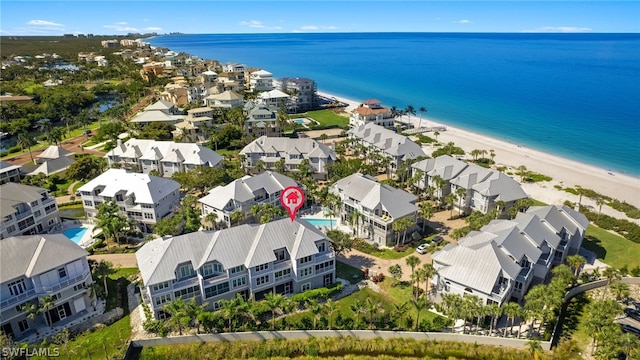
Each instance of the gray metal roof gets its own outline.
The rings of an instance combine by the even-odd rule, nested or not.
[[[48,192],[44,189],[38,187],[9,182],[2,185],[0,185],[0,216],[4,217],[5,216],[10,215],[16,212],[15,206],[22,203],[29,203],[41,199],[43,193]]]
[[[229,201],[235,201],[241,203],[252,200],[261,189],[270,194],[280,191],[289,186],[297,186],[296,181],[284,175],[275,172],[265,171],[255,176],[246,176],[240,179],[235,180],[224,186],[219,186],[210,190],[208,194],[198,201],[202,203],[217,209],[223,209]]]
[[[264,224],[247,224],[217,231],[201,231],[166,239],[157,239],[149,242],[136,252],[137,261],[145,284],[148,285],[176,279],[175,273],[177,265],[190,262],[195,270],[210,261],[218,261],[226,269],[242,265],[250,267],[270,262],[276,260],[273,251],[285,247],[293,260],[318,253],[315,241],[327,239],[325,235],[309,223],[301,219],[297,219],[293,222],[289,219],[282,219]]]
[[[399,157],[403,160],[414,159],[420,156],[426,156],[421,147],[407,137],[373,123],[367,123],[353,128],[348,131],[348,134],[358,138],[374,147],[382,150],[389,155]]]
[[[497,171],[492,171],[490,176],[483,181],[472,186],[472,189],[485,196],[490,197],[496,196],[496,200],[500,200],[506,202],[516,201],[515,200],[528,198],[528,196],[517,181],[507,175]]]
[[[161,141],[142,139],[129,139],[128,141],[109,151],[104,157],[117,156],[127,158],[133,158],[145,160],[157,160],[196,165],[202,165],[215,166],[223,160],[223,157],[214,151],[204,146],[198,145],[194,143],[178,143],[171,141]]]
[[[289,154],[293,149],[297,149],[306,158],[312,157],[336,159],[335,151],[323,144],[311,138],[286,138],[261,136],[243,148],[240,153],[242,155],[248,155],[256,153],[279,152],[282,158]]]
[[[464,285],[472,289],[478,290],[484,293],[490,294],[500,275],[515,280],[522,267],[512,261],[507,255],[502,252],[494,242],[489,242],[478,248],[471,248],[463,246],[458,246],[436,252],[433,256],[434,264],[440,275],[447,279]]]
[[[138,173],[130,173],[123,169],[110,169],[87,183],[77,190],[82,191],[90,192],[99,187],[104,187],[99,195],[104,196],[112,197],[117,193],[121,191],[126,191],[126,195],[135,194],[135,203],[153,204],[162,199],[172,192],[179,190],[180,186],[176,181],[170,179]]]
[[[540,217],[534,214],[526,213],[519,213],[514,221],[517,222],[517,226],[533,240],[537,243],[540,248],[545,240],[552,248],[557,248],[561,241],[561,239],[558,235],[548,223],[542,221]]]
[[[379,205],[395,219],[414,213],[419,208],[414,204],[418,197],[403,190],[380,184],[372,178],[359,173],[357,173],[338,180],[331,187],[335,193],[341,190],[344,195],[352,198],[360,202],[365,207],[369,209],[376,209]]]
[[[419,162],[412,164],[412,168],[421,170],[430,176],[439,175],[442,179],[447,181],[455,177],[467,167],[467,163],[447,155],[443,155],[436,158],[423,160]]]
[[[69,168],[72,164],[76,162],[74,158],[67,156],[62,156],[57,158],[56,158],[45,161],[29,173],[28,175],[36,175],[40,173],[47,175],[51,175],[65,170]]]
[[[10,237],[0,241],[0,254],[2,254],[2,260],[0,263],[0,282],[4,283],[22,276],[30,277],[47,272],[60,266],[84,257],[89,254],[86,251],[62,234],[49,234],[45,235],[37,235]]]
[[[56,159],[65,156],[74,155],[71,152],[59,146],[53,145],[52,145],[48,147],[36,157],[39,159]]]
[[[570,233],[575,234],[578,232],[583,233],[589,224],[588,219],[582,214],[564,205],[559,205],[555,206],[535,206],[528,209],[527,213],[537,215],[554,228],[559,233],[563,228],[567,229]]]

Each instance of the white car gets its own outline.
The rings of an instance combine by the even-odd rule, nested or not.
[[[427,243],[419,245],[416,249],[416,252],[420,253],[418,254],[423,254],[427,252],[426,250],[429,245]]]

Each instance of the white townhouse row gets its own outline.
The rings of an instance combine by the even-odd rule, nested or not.
[[[247,172],[252,173],[258,172],[255,168],[260,161],[266,170],[276,170],[276,162],[282,160],[284,163],[284,170],[287,172],[297,172],[299,166],[304,160],[308,160],[310,169],[314,179],[321,179],[323,180],[328,178],[328,171],[327,166],[333,164],[337,158],[335,151],[323,144],[313,139],[307,138],[285,138],[261,136],[246,146],[240,151],[240,155],[244,156],[243,167]]]
[[[200,166],[205,167],[214,167],[221,166],[223,157],[214,151],[204,146],[198,145],[194,143],[178,143],[171,141],[161,141],[141,139],[130,139],[124,143],[118,141],[117,145],[104,156],[108,161],[109,166],[116,164],[125,169],[138,171],[147,174],[153,171],[164,177],[171,177],[174,173],[188,171]]]
[[[216,310],[220,308],[220,300],[235,298],[237,293],[247,300],[251,295],[258,301],[270,292],[287,295],[333,284],[335,280],[335,255],[329,244],[330,240],[312,225],[300,219],[291,222],[289,218],[262,224],[248,224],[217,231],[201,231],[165,239],[161,238],[148,242],[135,254],[144,284],[142,290],[143,300],[151,309],[156,318],[165,318],[163,306],[177,298],[188,299],[195,298],[198,303],[208,303],[208,309]]]
[[[18,340],[42,329],[74,320],[90,311],[91,300],[87,288],[93,281],[87,259],[87,252],[62,234],[16,236],[0,240],[0,251],[2,258],[0,265],[0,331],[14,339]],[[25,305],[31,304],[38,306],[47,295],[53,298],[53,306],[31,319]]]
[[[250,210],[253,205],[271,204],[280,207],[280,194],[288,186],[302,186],[294,180],[284,175],[275,172],[265,171],[255,176],[246,176],[240,179],[235,180],[224,186],[219,186],[210,190],[208,194],[198,200],[202,205],[202,216],[205,217],[211,213],[216,213],[217,217],[217,221],[222,223],[229,227],[233,225],[231,221],[231,214],[237,211],[244,213],[244,219],[250,217]]]
[[[502,304],[508,301],[521,301],[530,287],[548,280],[551,267],[563,263],[567,256],[577,253],[582,243],[585,231],[589,223],[586,217],[578,212],[565,206],[538,206],[529,208],[526,213],[521,213],[513,220],[495,220],[477,231],[473,231],[458,241],[457,245],[449,244],[432,256],[436,274],[432,279],[435,291],[464,295],[472,294],[481,298],[485,304]]]
[[[412,172],[421,174],[421,178],[415,186],[426,191],[430,187],[434,188],[434,195],[441,199],[451,193],[457,194],[458,189],[464,189],[463,200],[454,202],[454,207],[460,211],[467,214],[474,211],[479,211],[483,213],[487,213],[497,208],[496,202],[500,201],[504,204],[499,208],[501,215],[518,200],[529,198],[517,181],[502,172],[485,168],[477,165],[453,158],[447,155],[443,155],[436,158],[423,160],[412,165]],[[444,186],[440,189],[434,178],[439,178],[444,181]]]
[[[152,233],[153,226],[159,220],[168,215],[179,205],[180,197],[179,191],[180,185],[176,181],[146,174],[130,173],[123,169],[110,169],[79,188],[80,195],[87,218],[94,219],[98,212],[99,205],[106,202],[115,201],[119,208],[120,213],[135,221],[140,230],[144,233]]]
[[[360,155],[366,157],[374,153],[378,153],[383,156],[391,160],[389,165],[392,172],[396,172],[406,161],[415,159],[426,156],[419,145],[414,142],[407,137],[374,123],[367,123],[352,128],[347,133],[349,138],[355,140],[353,146],[361,145],[365,148],[366,152]]]
[[[37,234],[45,233],[56,226],[61,223],[59,212],[55,198],[50,195],[48,191],[42,188],[10,182],[0,185],[0,216],[2,220],[0,224],[0,240],[11,236]]]
[[[330,186],[329,192],[338,196],[342,203],[341,216],[356,235],[381,246],[393,245],[397,240],[412,240],[410,235],[415,229],[418,208],[416,204],[418,197],[403,190],[378,183],[376,179],[370,176],[357,173],[341,179]],[[393,224],[402,218],[408,218],[415,224],[400,234],[393,230]],[[361,215],[352,226],[350,215],[356,211]]]

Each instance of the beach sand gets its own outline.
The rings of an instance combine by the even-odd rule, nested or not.
[[[494,159],[498,166],[503,165],[515,168],[523,164],[529,170],[552,177],[553,181],[523,185],[524,190],[533,198],[549,204],[562,204],[563,200],[578,201],[578,196],[556,189],[554,185],[565,187],[581,186],[616,199],[623,200],[633,205],[640,207],[640,177],[634,177],[624,174],[610,172],[604,169],[557,156],[520,145],[463,130],[428,118],[422,118],[422,127],[446,126],[447,131],[440,131],[437,140],[442,143],[453,142],[468,153],[474,149],[485,150],[494,150],[496,155]],[[349,112],[360,104],[359,102],[319,91],[319,95],[329,98],[333,97],[349,106],[344,110]],[[605,206],[601,212],[618,217],[625,217],[625,215]],[[583,197],[583,204],[593,206],[597,209],[594,201]],[[419,116],[411,116],[411,122],[417,127],[420,120]],[[436,149],[427,144],[423,148],[427,154]],[[404,116],[403,122],[408,122],[409,118]],[[433,137],[433,133],[424,133],[428,136]],[[514,178],[519,179],[514,172]]]

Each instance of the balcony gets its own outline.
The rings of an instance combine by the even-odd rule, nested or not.
[[[283,261],[275,262],[273,265],[273,271],[276,271],[288,268],[291,268],[291,261],[289,260],[285,260]]]
[[[29,216],[33,215],[34,214],[30,211],[27,211],[23,212],[14,214],[16,221],[19,221]]]
[[[55,285],[50,287],[42,287],[43,292],[47,294],[54,293],[64,288],[68,287],[77,283],[84,282],[86,278],[90,277],[90,271],[87,269],[85,273],[70,279],[62,281]]]
[[[538,265],[542,265],[545,266],[549,264],[549,260],[551,257],[551,252],[549,252],[541,255],[537,262]]]
[[[184,278],[181,280],[173,283],[173,288],[174,290],[180,288],[188,286],[195,285],[200,283],[200,278],[199,280],[198,276],[193,276],[188,278]]]
[[[324,262],[335,258],[335,253],[333,252],[326,252],[324,253],[316,254],[315,257],[315,262],[318,263]]]
[[[17,296],[13,296],[7,299],[0,302],[0,306],[1,308],[5,308],[13,304],[21,302],[28,300],[32,298],[36,295],[36,293],[35,289],[31,289]]]
[[[516,280],[525,284],[527,283],[527,280],[531,272],[531,268],[522,268],[519,274],[518,275]]]
[[[55,203],[55,198],[47,197],[49,198],[45,198],[41,199],[41,202],[42,206],[46,206],[50,204]]]
[[[223,273],[217,274],[216,275],[204,278],[203,277],[202,283],[203,287],[214,284],[219,282],[228,280],[229,276],[227,272]]]

